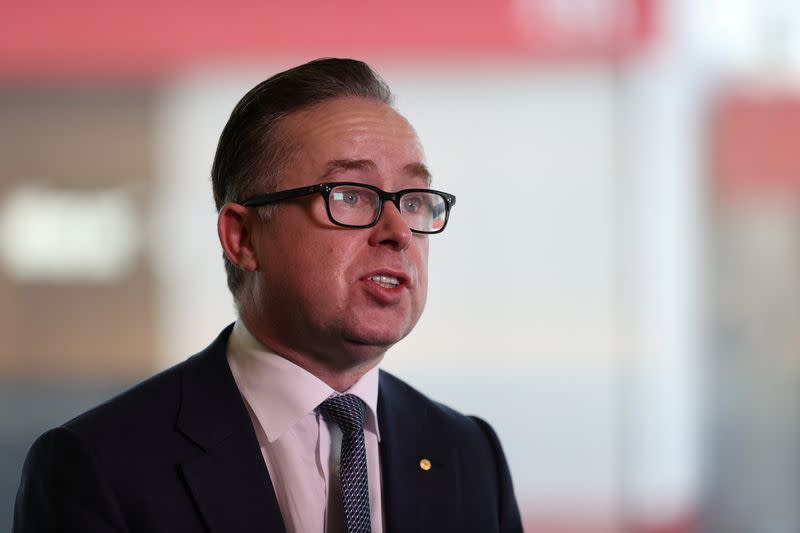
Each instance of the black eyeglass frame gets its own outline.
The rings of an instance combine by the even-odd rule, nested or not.
[[[320,193],[324,200],[328,217],[331,222],[338,226],[352,228],[367,228],[375,226],[379,221],[383,211],[383,207],[386,201],[391,201],[401,214],[400,200],[404,195],[417,192],[432,193],[439,195],[445,200],[445,218],[441,228],[434,231],[424,231],[411,228],[413,233],[430,234],[441,233],[445,228],[449,219],[450,208],[456,204],[456,196],[442,191],[424,188],[417,188],[405,189],[394,192],[388,192],[369,184],[353,182],[327,182],[314,185],[279,191],[256,196],[239,204],[245,207],[258,207],[275,203],[289,199]],[[378,195],[380,201],[375,217],[371,223],[363,225],[344,224],[335,220],[331,213],[329,200],[329,196],[332,190],[340,186],[355,186],[370,189]]]

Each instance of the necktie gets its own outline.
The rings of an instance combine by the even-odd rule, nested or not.
[[[364,425],[365,405],[361,399],[351,394],[338,394],[330,397],[320,404],[320,411],[325,418],[336,423],[342,431],[342,443],[340,463],[340,482],[347,533],[371,533],[366,453],[363,430]]]

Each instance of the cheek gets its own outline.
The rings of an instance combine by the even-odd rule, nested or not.
[[[326,230],[322,239],[307,239],[299,244],[303,249],[301,265],[295,267],[306,275],[316,291],[325,292],[335,291],[339,287],[354,280],[356,273],[351,267],[353,263],[351,259],[355,253],[350,242],[339,242],[336,238],[337,231]]]

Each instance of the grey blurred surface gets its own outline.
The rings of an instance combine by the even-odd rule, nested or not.
[[[34,382],[0,382],[0,531],[11,531],[14,501],[25,457],[30,446],[41,433],[70,419],[91,407],[102,402],[126,388],[128,384],[90,382],[63,384],[46,384]]]

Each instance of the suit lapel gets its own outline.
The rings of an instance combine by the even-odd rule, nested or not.
[[[381,371],[378,405],[378,414],[381,437],[380,451],[383,486],[383,505],[386,522],[386,532],[438,532],[460,529],[455,521],[459,515],[460,494],[458,481],[459,471],[458,450],[446,444],[448,440],[436,423],[429,418],[428,405],[402,390],[405,385]]]
[[[231,330],[230,326],[205,350],[196,356],[194,361],[188,365],[183,378],[181,408],[178,420],[178,429],[205,452],[179,466],[200,513],[211,531],[216,533],[261,532],[285,533],[279,506],[247,411],[226,361],[227,339]]]

